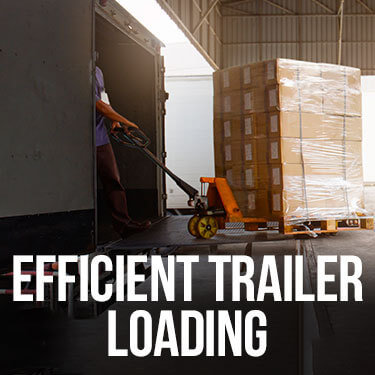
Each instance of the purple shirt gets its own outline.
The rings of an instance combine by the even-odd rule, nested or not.
[[[96,111],[96,146],[101,146],[110,143],[105,125],[105,118],[100,112]],[[96,66],[96,83],[95,87],[96,101],[101,100],[101,92],[105,91],[104,84],[104,79],[103,74],[100,68]]]

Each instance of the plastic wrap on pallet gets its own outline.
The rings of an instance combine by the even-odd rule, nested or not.
[[[362,170],[362,131],[360,69],[329,64],[322,64],[283,59],[277,59],[214,72],[214,121],[215,167],[217,177],[226,177],[245,216],[282,220],[287,223],[334,219],[339,220],[368,216],[364,206],[364,194]]]

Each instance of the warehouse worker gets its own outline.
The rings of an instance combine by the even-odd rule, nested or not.
[[[138,222],[131,219],[128,212],[126,195],[125,190],[121,182],[118,168],[112,147],[107,132],[105,125],[105,118],[112,120],[111,132],[115,132],[121,129],[120,121],[125,131],[131,127],[138,128],[137,125],[129,121],[114,110],[111,106],[104,87],[104,79],[103,74],[100,68],[96,66],[96,85],[95,89],[96,97],[96,139],[97,161],[97,172],[102,183],[107,200],[111,210],[112,220],[114,229],[124,238],[131,234],[144,230],[150,227],[151,223],[149,220],[142,222]]]

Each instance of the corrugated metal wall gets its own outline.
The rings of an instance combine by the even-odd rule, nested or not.
[[[280,57],[320,62],[338,63],[339,18],[337,14],[341,1],[335,0],[250,0],[244,1],[222,0],[195,34],[188,36],[199,47],[211,65],[222,68],[262,60]],[[374,62],[375,58],[375,0],[345,0],[342,45],[342,64],[361,68],[364,75],[375,74]],[[215,0],[158,0],[159,4],[177,21],[186,28],[185,33],[189,34],[205,12]]]
[[[277,5],[282,5],[286,10],[280,9],[261,0],[257,0],[235,7],[243,12],[258,14],[252,15],[238,14],[238,11],[226,9],[223,13],[223,67],[243,64],[249,62],[281,57],[320,62],[337,63],[338,59],[339,19],[337,15],[337,2],[333,0],[323,0],[319,1],[326,9],[311,0],[291,0],[277,1]],[[346,0],[344,10],[342,57],[341,64],[362,68],[362,74],[375,74],[374,60],[375,56],[375,15],[355,0]],[[367,0],[366,5],[375,10],[375,1]],[[292,12],[296,14],[288,14],[287,11]]]

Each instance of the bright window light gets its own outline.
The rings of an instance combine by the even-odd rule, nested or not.
[[[185,35],[159,5],[156,0],[116,0],[130,13],[153,34],[167,46],[161,50],[165,58],[166,76],[172,76],[203,75],[208,75],[212,74],[213,70],[208,63],[191,43]]]

